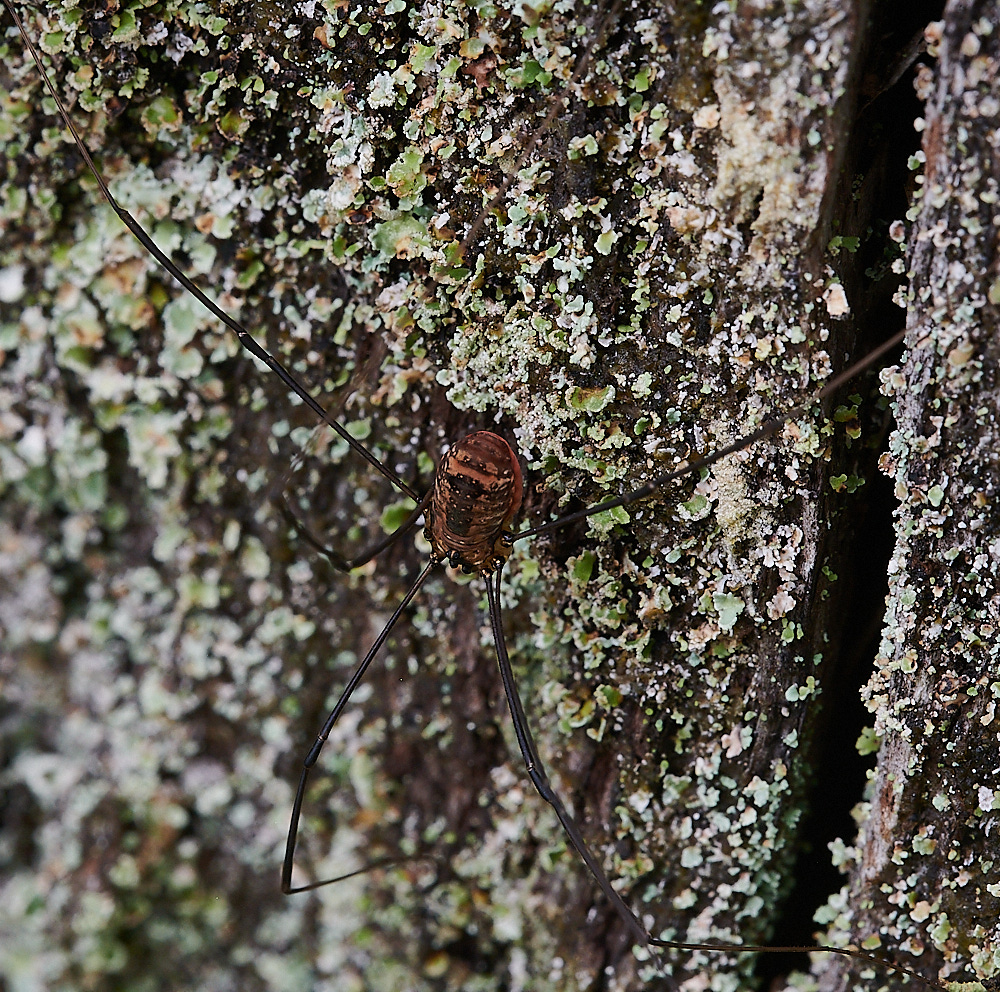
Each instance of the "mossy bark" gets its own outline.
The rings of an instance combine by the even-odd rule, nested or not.
[[[997,176],[987,103],[994,6],[956,7],[944,19],[941,64],[927,57],[927,168],[912,229],[902,222],[912,132],[900,54],[919,25],[858,4],[812,3],[765,11],[673,4],[581,8],[330,2],[301,12],[274,6],[51,8],[23,13],[52,62],[47,68],[120,201],[344,422],[408,481],[424,486],[445,445],[466,431],[496,429],[520,452],[527,485],[523,519],[531,525],[626,490],[800,402],[891,332],[901,282],[914,335],[897,371],[886,377],[901,410],[886,465],[895,474],[900,538],[894,554],[875,465],[884,419],[872,377],[717,467],[626,512],[517,547],[506,587],[508,638],[538,747],[560,792],[611,876],[655,933],[680,939],[766,939],[788,896],[805,920],[830,896],[831,940],[878,936],[885,954],[929,976],[991,973],[997,884],[984,847],[1000,788],[984,755],[973,787],[964,767],[915,741],[991,755],[994,227],[988,183]],[[286,525],[275,498],[284,491],[307,526],[341,549],[399,518],[393,491],[176,289],[102,203],[7,18],[3,118],[0,481],[8,868],[3,890],[13,937],[0,949],[0,970],[25,988],[637,989],[671,986],[634,953],[514,755],[480,582],[440,572],[391,640],[327,747],[306,807],[299,864],[304,881],[379,858],[433,855],[291,899],[278,894],[278,870],[297,769],[342,684],[421,567],[426,548],[410,539],[351,575],[336,574]],[[876,630],[890,573],[887,631],[867,696],[882,749],[852,899],[842,915],[833,879],[809,868],[839,831],[841,865],[854,864],[846,812],[863,797],[864,770],[845,771],[863,720],[866,630]],[[667,957],[686,987],[732,990],[764,963],[717,952]],[[820,961],[825,988],[873,987]],[[508,175],[514,176],[469,245],[461,242]]]

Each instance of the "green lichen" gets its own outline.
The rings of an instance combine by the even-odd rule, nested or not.
[[[12,983],[64,988],[138,979],[151,960],[170,964],[148,987],[176,987],[178,961],[203,982],[254,988],[574,989],[594,980],[590,899],[577,856],[525,778],[504,716],[489,709],[476,672],[494,668],[479,588],[434,579],[328,742],[305,811],[300,870],[326,878],[385,853],[435,854],[447,867],[415,861],[286,901],[275,890],[296,767],[334,696],[417,572],[414,549],[335,578],[284,525],[272,497],[285,489],[304,525],[337,548],[357,548],[400,521],[396,496],[298,403],[157,271],[78,172],[32,66],[9,39],[12,80],[0,121],[6,159],[4,272],[2,472],[4,500],[34,521],[22,532],[4,523],[6,639],[19,650],[15,784],[42,830],[30,865],[17,865],[3,891],[22,921],[0,960]],[[172,2],[104,16],[54,6],[30,21],[118,199],[359,436],[410,481],[463,423],[499,427],[527,461],[531,519],[548,507],[598,501],[745,432],[829,375],[827,308],[814,306],[832,273],[799,251],[819,225],[828,155],[787,141],[789,133],[826,135],[847,70],[842,16],[794,9],[773,16],[766,45],[726,9],[691,16],[691,32],[667,32],[654,15],[622,25],[578,81],[571,76],[604,11],[481,4],[430,10],[398,1],[373,7],[333,2],[304,15],[266,5],[227,19]],[[587,538],[561,535],[517,551],[506,590],[508,635],[540,752],[562,796],[582,796],[586,834],[613,876],[633,881],[629,899],[664,932],[685,938],[756,937],[783,885],[802,775],[776,758],[747,778],[739,757],[762,735],[788,740],[815,691],[774,686],[757,661],[805,611],[817,521],[788,522],[816,459],[828,456],[829,428],[793,424],[778,444],[643,504],[593,517]],[[751,964],[707,953],[676,961],[717,991],[736,987]],[[644,955],[609,958],[617,988],[640,987],[654,969]],[[517,153],[558,95],[564,108],[525,162]],[[513,180],[476,239],[460,241],[507,175]],[[768,85],[747,100],[740,66],[766,66]],[[589,766],[616,779],[606,793],[584,781]],[[790,36],[814,39],[811,51],[779,43]]]

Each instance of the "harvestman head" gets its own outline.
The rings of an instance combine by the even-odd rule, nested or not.
[[[344,557],[313,534],[285,507],[285,511],[303,538],[342,571],[357,568],[415,529],[422,519],[431,551],[428,561],[353,674],[305,758],[293,806],[281,876],[281,889],[288,894],[309,891],[358,873],[298,885],[292,884],[293,866],[299,824],[309,775],[328,737],[393,628],[434,569],[446,563],[484,578],[500,675],[521,757],[537,791],[553,808],[571,844],[636,942],[656,953],[661,949],[740,951],[781,953],[819,951],[856,958],[911,977],[932,988],[957,989],[957,984],[941,985],[891,962],[851,948],[819,946],[789,947],[673,941],[655,938],[615,889],[550,783],[535,746],[513,674],[505,642],[500,605],[501,574],[515,543],[647,498],[666,485],[776,434],[785,423],[806,413],[819,400],[834,393],[902,342],[903,331],[838,375],[805,402],[764,423],[758,430],[692,463],[655,475],[635,490],[521,532],[514,529],[522,497],[522,477],[517,455],[505,439],[487,430],[470,434],[452,445],[441,461],[430,490],[421,495],[349,434],[272,355],[260,346],[244,326],[217,307],[155,244],[137,222],[112,196],[42,65],[40,58],[10,1],[4,0],[75,142],[107,201],[141,244],[187,290],[235,333],[243,347],[263,363],[354,451],[402,493],[418,504],[398,530],[354,557]],[[600,36],[599,32],[581,59],[575,75],[581,74]],[[463,250],[473,241],[486,211],[467,232]],[[554,102],[541,129],[550,125],[561,105]],[[524,159],[538,138],[538,131],[521,154]],[[504,186],[489,207],[503,197]]]

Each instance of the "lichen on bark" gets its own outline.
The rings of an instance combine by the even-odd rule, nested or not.
[[[350,543],[398,497],[314,429],[310,415],[149,261],[96,194],[14,33],[5,20],[3,245],[0,266],[3,615],[10,870],[2,890],[12,918],[0,969],[24,988],[557,989],[658,987],[512,755],[479,584],[440,575],[389,641],[385,658],[330,741],[303,820],[302,872],[322,876],[387,853],[436,855],[288,900],[278,894],[278,869],[297,768],[337,691],[420,567],[420,541],[346,577],[333,572],[287,529],[273,498],[284,489],[315,530]],[[869,31],[866,8],[819,1],[759,12],[687,5],[329,3],[325,5],[50,7],[23,16],[116,196],[345,422],[408,479],[424,481],[449,440],[477,428],[499,429],[519,450],[529,484],[524,516],[533,523],[643,482],[652,473],[730,441],[808,394],[865,348],[858,275],[835,223],[851,185],[841,174]],[[865,448],[853,438],[856,400],[843,398],[763,445],[645,503],[521,547],[509,571],[507,629],[542,756],[605,865],[654,932],[686,939],[762,939],[786,890],[824,717],[852,632],[841,627]],[[686,988],[741,988],[755,961],[702,953],[666,959]],[[508,174],[513,182],[463,256],[460,240]],[[990,973],[989,953],[957,941],[947,953]],[[557,100],[558,112],[523,163],[517,156]],[[571,77],[592,38],[600,41],[581,79]],[[892,917],[870,917],[851,936],[861,940]]]
[[[896,483],[896,543],[889,569],[890,596],[875,670],[864,691],[880,748],[851,873],[850,899],[837,915],[855,934],[869,931],[920,959],[934,958],[941,980],[965,975],[971,963],[977,974],[992,976],[997,971],[1000,882],[991,837],[997,823],[994,797],[1000,789],[994,709],[1000,685],[996,680],[996,628],[1000,601],[996,587],[997,521],[993,506],[996,475],[998,269],[996,204],[1000,170],[996,145],[1000,120],[997,4],[951,3],[925,34],[938,60],[936,75],[927,70],[917,79],[927,104],[921,121],[923,172],[908,237],[907,349],[902,366],[883,372],[886,393],[892,397],[896,424],[882,467]],[[839,963],[824,976],[821,988],[842,989],[844,977]]]

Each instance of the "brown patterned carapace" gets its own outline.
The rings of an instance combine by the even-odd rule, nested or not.
[[[508,559],[514,539],[507,527],[520,506],[522,495],[522,479],[518,460],[507,442],[493,432],[481,431],[468,435],[449,449],[438,468],[426,514],[425,536],[431,544],[433,558],[448,561],[467,572],[490,574]]]

